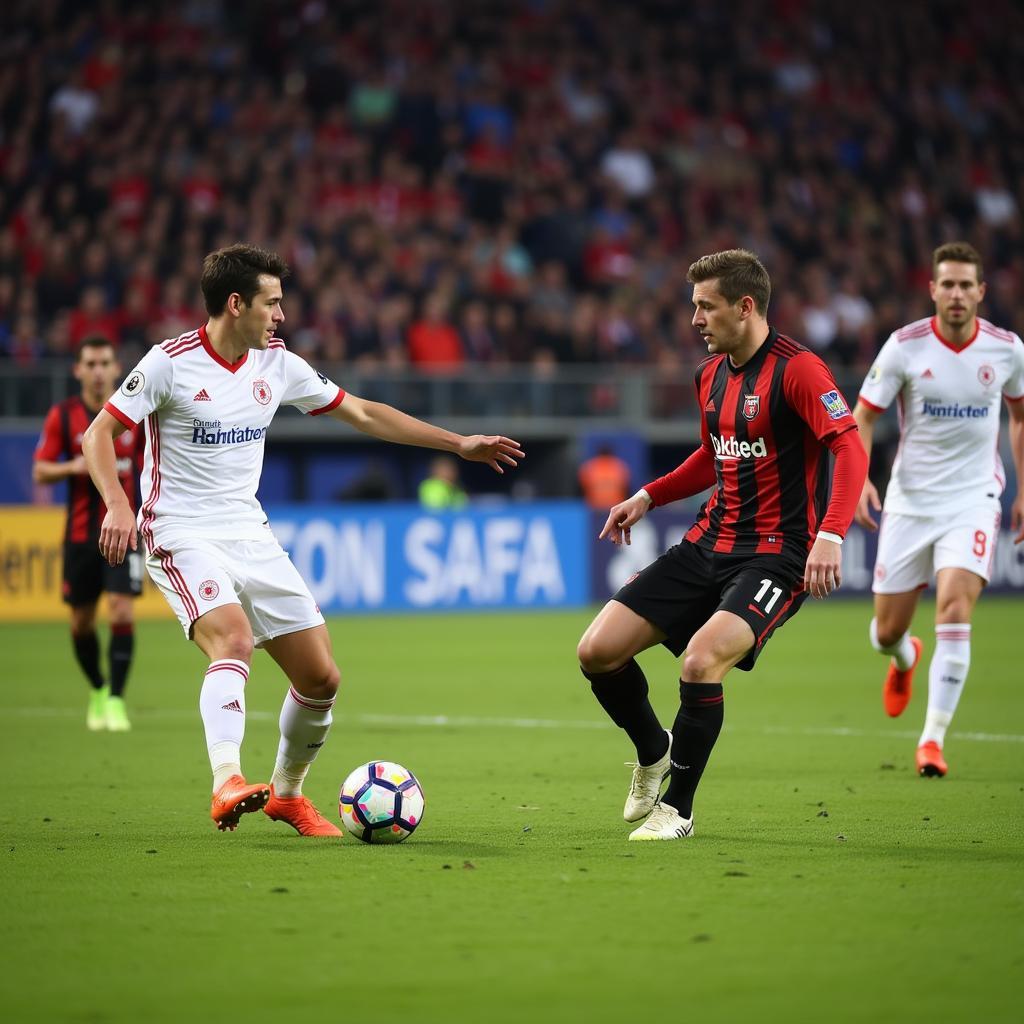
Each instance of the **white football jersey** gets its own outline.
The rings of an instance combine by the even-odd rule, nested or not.
[[[274,338],[266,350],[249,350],[236,364],[228,364],[211,346],[204,327],[150,349],[107,402],[104,408],[126,426],[145,421],[147,442],[141,479],[143,499],[138,518],[139,529],[149,550],[180,536],[250,539],[266,536],[266,516],[256,496],[262,469],[266,432],[279,405],[293,405],[312,416],[327,412],[341,403],[346,393]]]
[[[884,504],[887,511],[912,515],[936,515],[999,498],[1005,484],[1005,474],[998,448],[999,421],[1002,397],[1012,401],[1024,401],[1024,344],[1019,336],[978,318],[975,336],[958,350],[942,338],[934,317],[910,324],[888,337],[867,376],[859,396],[866,405],[881,413],[896,397],[900,424],[900,440]]]

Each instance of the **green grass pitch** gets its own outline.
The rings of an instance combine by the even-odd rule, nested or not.
[[[627,742],[604,720],[575,664],[575,644],[591,612],[334,619],[330,624],[344,683],[334,730],[306,786],[323,811],[336,819],[337,789],[349,770],[372,757],[398,760],[418,774],[428,798],[424,823],[409,842],[392,848],[302,839],[260,814],[247,817],[234,834],[219,834],[208,818],[209,780],[197,700],[204,661],[172,623],[141,625],[129,700],[135,729],[128,735],[86,733],[84,692],[63,626],[1,626],[3,757],[0,1017],[5,1021],[138,1022],[349,1020],[428,1022],[829,1021],[1018,1021],[1024,953],[1024,678],[1021,666],[1021,601],[989,599],[978,608],[971,675],[947,749],[952,774],[942,781],[916,778],[911,762],[926,700],[926,669],[903,719],[886,719],[878,694],[886,663],[867,647],[867,603],[811,604],[773,639],[753,674],[734,673],[727,682],[726,725],[697,798],[693,841],[630,845],[620,812],[629,778]],[[246,693],[250,715],[243,755],[250,780],[270,775],[284,677],[259,653]],[[643,656],[656,706],[668,724],[677,704],[676,664],[658,648]],[[923,604],[915,625],[932,650],[931,606]]]

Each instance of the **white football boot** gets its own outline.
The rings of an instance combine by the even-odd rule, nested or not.
[[[629,837],[629,841],[672,840],[693,836],[693,818],[683,818],[673,807],[659,801],[644,824],[632,832]]]
[[[623,816],[626,822],[636,821],[650,814],[658,801],[663,781],[669,775],[672,738],[671,732],[665,730],[668,737],[668,747],[664,756],[651,766],[642,766],[634,761],[626,764],[634,768],[630,788],[624,807]]]

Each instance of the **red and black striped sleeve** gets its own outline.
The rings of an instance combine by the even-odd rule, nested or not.
[[[858,432],[845,431],[832,439],[829,447],[836,458],[830,497],[827,509],[818,529],[844,538],[852,522],[868,471],[868,457]]]
[[[822,443],[828,444],[830,439],[850,429],[856,429],[856,424],[849,406],[837,385],[827,365],[815,354],[805,350],[788,360],[783,384],[786,401]]]
[[[828,507],[817,529],[845,536],[853,518],[867,472],[867,459],[852,412],[826,364],[812,352],[805,351],[789,360],[784,380],[784,391],[787,402],[806,424],[817,439],[832,451],[836,458]]]
[[[63,455],[69,455],[65,447],[64,434],[61,424],[61,411],[59,405],[54,405],[49,411],[45,419],[42,431],[33,456],[35,461],[56,461]]]

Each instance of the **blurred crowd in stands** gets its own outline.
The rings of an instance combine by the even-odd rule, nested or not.
[[[124,349],[127,364],[150,345],[196,327],[203,317],[197,277],[206,251],[240,240],[279,250],[294,268],[285,288],[285,339],[308,358],[431,370],[482,364],[639,364],[686,376],[705,351],[692,326],[686,267],[704,252],[741,245],[759,253],[773,277],[772,324],[822,353],[837,369],[864,370],[889,330],[932,311],[927,292],[933,246],[964,238],[982,251],[990,290],[982,314],[1020,333],[1024,328],[1022,210],[1024,195],[1024,7],[1009,0],[973,4],[810,0],[494,0],[352,0],[181,0],[163,3],[7,0],[0,22],[0,354],[21,364],[68,353],[86,334],[108,335]]]

